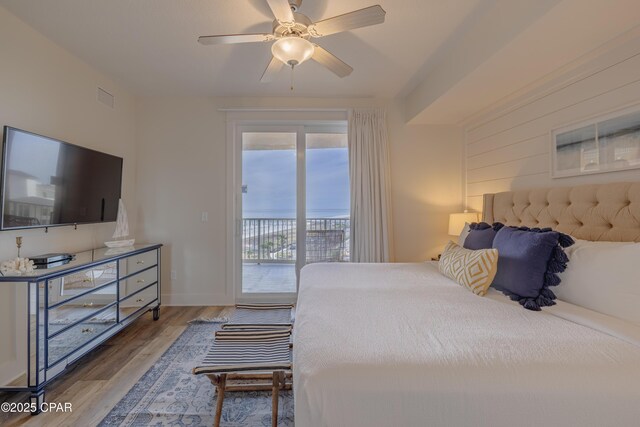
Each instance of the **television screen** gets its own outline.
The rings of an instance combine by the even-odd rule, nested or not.
[[[28,132],[5,126],[2,165],[2,203],[1,230],[116,221],[118,202],[121,196],[122,158],[92,150]]]

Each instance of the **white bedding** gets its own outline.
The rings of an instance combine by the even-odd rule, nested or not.
[[[598,330],[602,319],[567,303],[556,306],[555,311],[531,312],[497,294],[478,297],[440,274],[435,263],[417,264],[316,264],[305,267],[302,271],[294,332],[294,368],[295,422],[297,427],[346,426],[398,426],[637,426],[640,418],[640,335],[635,325],[611,323]]]

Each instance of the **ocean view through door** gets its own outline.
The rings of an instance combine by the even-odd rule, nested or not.
[[[242,164],[241,204],[242,208],[240,246],[242,254],[240,297],[252,299],[272,299],[278,295],[295,297],[300,269],[307,263],[349,261],[349,189],[347,140],[346,127],[319,127],[291,126],[287,127],[251,126],[241,130]]]
[[[338,262],[349,261],[350,213],[350,204],[347,133],[317,132],[308,131],[305,136],[306,148],[306,198],[306,231],[305,254],[306,264],[317,262]]]

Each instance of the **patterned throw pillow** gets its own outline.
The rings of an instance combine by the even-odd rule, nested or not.
[[[461,247],[453,242],[450,241],[445,248],[439,262],[439,269],[441,273],[463,286],[477,295],[484,296],[491,284],[497,272],[498,250],[493,249],[470,250]]]

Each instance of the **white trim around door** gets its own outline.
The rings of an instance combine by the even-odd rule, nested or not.
[[[346,132],[346,120],[270,120],[240,119],[236,117],[229,117],[227,124],[227,225],[227,292],[237,302],[295,302],[298,293],[266,293],[248,294],[242,292],[242,132],[296,132],[296,187],[297,191],[296,204],[297,234],[298,238],[296,244],[296,278],[305,263],[306,209],[305,191],[306,163],[306,132],[325,133]]]

